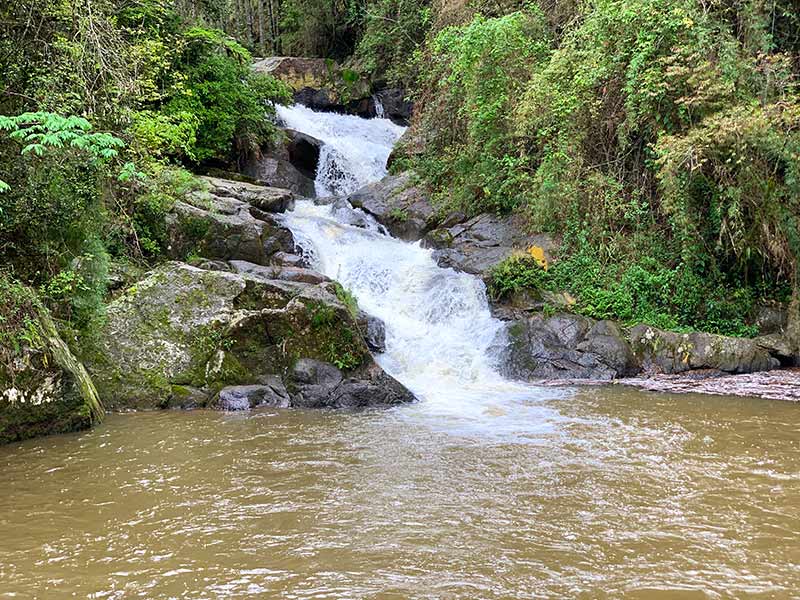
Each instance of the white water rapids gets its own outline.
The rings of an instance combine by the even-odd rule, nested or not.
[[[493,365],[493,347],[505,341],[504,324],[490,315],[484,284],[477,277],[438,267],[429,249],[391,237],[375,220],[341,200],[320,202],[301,200],[283,219],[314,268],[338,281],[353,293],[362,309],[384,321],[386,328],[386,351],[375,358],[384,369],[410,389],[421,401],[417,411],[438,416],[436,422],[448,429],[484,429],[490,420],[492,433],[541,433],[552,413],[541,406],[541,398],[559,396],[564,392],[510,382],[498,374]],[[332,146],[318,172],[316,184],[322,195],[338,189],[329,179],[330,173],[341,173],[336,182],[347,182],[340,190],[351,190],[386,176],[385,163],[393,145],[404,130],[385,119],[368,119],[313,111],[297,106],[278,110],[281,118],[290,127],[321,139]]]

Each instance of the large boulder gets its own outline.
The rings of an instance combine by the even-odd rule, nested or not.
[[[697,332],[685,334],[663,331],[647,325],[637,325],[630,330],[630,338],[632,349],[645,371],[651,373],[676,374],[699,369],[709,369],[729,373],[748,373],[771,370],[780,366],[780,361],[774,357],[757,340],[731,337]]]
[[[292,90],[295,101],[315,110],[345,112],[369,116],[370,110],[370,85],[368,80],[352,70],[346,68],[329,59],[290,57],[269,57],[255,61],[251,67],[255,72],[269,74],[284,82]]]
[[[309,408],[341,407],[358,408],[373,405],[390,405],[403,403],[409,401],[409,392],[398,382],[389,376],[374,362],[359,371],[356,376],[349,376],[332,364],[312,359],[298,360],[289,376],[289,389],[295,406]]]
[[[595,321],[588,318],[570,314],[559,314],[548,318],[542,315],[535,315],[511,324],[508,329],[508,343],[500,353],[500,369],[503,374],[512,378],[530,381],[544,379],[577,379],[608,380],[636,374],[638,366],[630,347],[618,327],[610,321]]]
[[[557,247],[556,242],[546,234],[528,234],[520,216],[516,214],[506,217],[489,214],[482,214],[467,220],[450,225],[446,221],[444,226],[432,231],[425,236],[425,244],[435,249],[435,256],[440,266],[452,268],[486,278],[493,267],[516,252],[524,251],[534,246],[541,247],[547,260],[552,260],[552,253]]]
[[[282,141],[274,145],[261,149],[257,152],[249,155],[243,166],[244,174],[263,185],[287,189],[302,197],[313,197],[315,193],[315,180],[321,150],[323,143],[311,136],[285,128]]]
[[[29,289],[0,280],[0,444],[51,434],[68,432],[87,428],[100,421],[104,412],[93,383],[83,366],[74,356],[58,333],[49,314]]]
[[[347,406],[364,404],[364,390],[377,381],[387,385],[390,380],[378,375],[355,315],[336,297],[336,284],[321,278],[318,283],[278,278],[272,270],[235,264],[239,273],[198,269],[181,263],[167,263],[108,305],[104,319],[98,323],[93,339],[86,339],[82,355],[102,397],[112,409],[204,406],[243,407],[245,402],[278,404],[279,392],[275,388],[276,377],[287,384],[289,405],[313,405],[294,383],[293,368],[303,358],[333,364],[352,385],[319,402],[320,406]],[[371,396],[373,404],[413,400],[409,391],[389,395],[376,393]],[[236,386],[272,386],[275,395],[263,390]],[[395,382],[392,389],[405,390]]]
[[[400,175],[388,176],[377,182],[368,185],[351,194],[347,199],[352,206],[359,208],[371,215],[395,236],[405,240],[414,241],[420,239],[437,224],[436,214],[423,190],[414,184],[412,173],[405,173]]]
[[[167,219],[167,229],[169,237],[169,255],[175,259],[183,259],[192,254],[219,261],[243,260],[259,264],[268,264],[272,256],[279,252],[290,253],[294,250],[294,241],[290,232],[276,221],[272,213],[284,211],[293,204],[293,195],[287,190],[271,188],[226,180],[207,178],[210,184],[210,191],[193,193],[184,201],[177,201]]]

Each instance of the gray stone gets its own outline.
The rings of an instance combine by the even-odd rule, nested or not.
[[[315,283],[269,279],[268,267],[240,273],[201,270],[179,262],[164,264],[111,303],[94,328],[96,334],[83,340],[81,355],[96,384],[100,397],[113,409],[191,407],[209,401],[220,390],[234,386],[269,386],[277,396],[288,398],[289,405],[301,405],[338,406],[350,405],[347,396],[335,396],[329,388],[325,401],[302,400],[313,395],[309,389],[305,396],[281,394],[280,388],[302,359],[347,364],[340,372],[352,386],[359,382],[396,391],[393,397],[375,390],[374,403],[378,404],[412,398],[397,382],[385,376],[372,358],[358,323],[338,298],[332,281]],[[191,390],[201,390],[206,399],[194,395]]]
[[[384,117],[389,119],[398,124],[404,126],[408,126],[410,122],[413,111],[413,102],[406,99],[407,94],[405,90],[401,88],[385,88],[374,93],[373,98],[381,104],[383,108]]]
[[[226,387],[220,390],[215,408],[228,411],[249,410],[253,408],[270,406],[275,407],[289,407],[289,399],[284,388],[281,392],[268,385],[240,385]]]
[[[632,374],[637,370],[634,356],[618,328],[611,322],[597,322],[584,317],[568,314],[561,314],[548,318],[539,314],[511,324],[508,331],[508,344],[500,351],[500,371],[511,378],[526,380],[549,379],[579,379],[608,380]]]
[[[654,373],[675,374],[697,369],[714,369],[730,373],[749,373],[777,368],[781,363],[761,346],[757,340],[730,337],[698,332],[685,334],[663,331],[647,325],[637,325],[630,330],[631,346],[635,355],[646,371]]]
[[[547,234],[528,234],[518,214],[505,217],[488,214],[482,214],[463,222],[447,228],[443,227],[432,231],[426,235],[424,241],[427,246],[436,249],[434,254],[440,266],[452,268],[486,278],[494,266],[516,252],[525,251],[534,245],[542,248],[548,261],[552,260],[552,253],[557,247],[556,242]]]
[[[245,261],[233,260],[228,263],[235,272],[254,276],[266,280],[278,280],[314,284],[330,282],[333,281],[326,276],[314,270],[300,267],[284,266],[275,266],[277,265],[265,266],[258,265]]]
[[[390,405],[414,401],[413,395],[394,379],[389,376],[374,363],[364,365],[348,376],[329,363],[313,360],[301,360],[296,363],[291,375],[289,387],[293,406],[309,408],[359,408],[376,405]]]
[[[210,186],[210,193],[216,197],[230,198],[240,201],[267,213],[281,213],[293,208],[295,196],[290,190],[279,187],[272,187],[232,180],[210,177],[201,178]]]
[[[222,196],[206,192],[194,194],[187,198],[187,202],[177,201],[166,220],[170,243],[168,250],[170,257],[182,260],[192,253],[213,261],[242,260],[258,264],[268,264],[273,254],[280,251],[292,252],[295,244],[291,232],[280,224],[271,214],[262,211],[241,197],[257,203],[282,202],[286,199],[284,190],[276,190],[235,182],[228,182],[230,186],[217,185],[213,191],[232,195]],[[253,216],[254,211],[258,213],[259,219]]]
[[[413,241],[421,239],[437,222],[436,214],[423,190],[413,183],[413,176],[410,172],[395,176],[388,176],[379,181],[364,187],[350,195],[346,200],[353,206],[361,209],[371,215],[393,235],[402,239]]]

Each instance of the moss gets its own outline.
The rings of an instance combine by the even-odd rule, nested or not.
[[[86,371],[60,337],[50,315],[30,289],[3,279],[0,283],[0,333],[3,343],[0,347],[0,444],[50,434],[67,432],[87,428],[103,419],[104,411],[94,386]]]

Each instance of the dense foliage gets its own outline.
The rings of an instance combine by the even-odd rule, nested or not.
[[[508,2],[504,10],[494,3],[472,3],[464,22],[431,31],[423,59],[429,68],[420,80],[415,128],[426,133],[425,153],[412,164],[430,185],[442,210],[524,212],[532,229],[562,236],[561,265],[530,284],[566,288],[578,294],[578,309],[596,316],[746,334],[748,313],[760,297],[783,297],[787,287],[797,287],[800,203],[800,111],[797,9],[790,1],[776,3],[680,0],[597,0],[558,5],[544,2]]]
[[[250,51],[202,19],[213,6],[207,2],[203,11],[165,0],[105,0],[82,3],[65,0],[20,0],[0,6],[0,159],[0,265],[15,278],[38,288],[57,316],[80,324],[102,305],[111,261],[139,261],[159,256],[165,249],[164,216],[178,197],[200,184],[187,169],[232,163],[273,139],[273,102],[289,100],[289,91],[274,78],[250,72]]]

